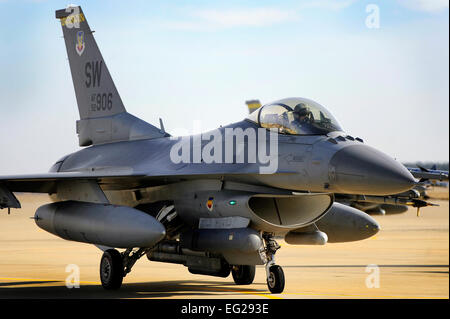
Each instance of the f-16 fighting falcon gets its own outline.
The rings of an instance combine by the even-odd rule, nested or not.
[[[281,237],[291,245],[322,245],[327,243],[356,241],[371,237],[379,231],[378,223],[360,210],[334,202],[334,193],[361,194],[380,196],[405,192],[416,186],[416,181],[405,167],[388,156],[345,133],[330,112],[314,101],[303,98],[285,98],[260,107],[243,120],[200,135],[172,137],[162,125],[158,128],[130,114],[126,110],[96,43],[83,11],[76,5],[55,12],[61,23],[80,116],[76,126],[81,150],[56,160],[49,173],[17,176],[0,176],[0,208],[21,208],[14,192],[48,193],[54,202],[37,208],[34,218],[37,226],[63,239],[93,244],[103,251],[100,263],[100,278],[104,289],[118,289],[137,260],[145,255],[150,261],[183,264],[190,273],[223,277],[231,275],[237,285],[247,285],[253,283],[256,265],[265,265],[268,289],[273,293],[281,293],[285,285],[284,272],[274,259],[279,247],[275,239]]]

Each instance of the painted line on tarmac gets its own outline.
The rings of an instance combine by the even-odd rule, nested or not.
[[[359,298],[365,298],[372,299],[370,298],[389,299],[447,299],[450,297],[446,296],[394,296],[390,295],[390,296],[365,295],[340,294],[335,294],[313,293],[293,293],[287,292],[289,293],[282,293],[285,295],[311,296],[324,296],[328,297]]]
[[[328,297],[359,298],[364,298],[395,299],[448,299],[448,296],[409,296],[387,295],[367,295],[345,294],[338,294],[316,293],[300,293],[288,292],[276,295],[270,293],[249,291],[239,291],[231,289],[217,288],[213,289],[198,287],[199,289],[211,292],[227,292],[241,294],[246,294],[273,299],[284,299],[280,296],[287,295],[292,295],[314,297],[314,296],[323,297]],[[15,278],[11,277],[0,277],[0,280],[15,281],[43,282],[56,283],[54,282],[64,283],[65,281],[58,279]],[[100,285],[100,282],[84,281],[80,281],[80,284],[96,285]]]
[[[211,292],[216,292],[214,291],[223,292],[227,292],[244,294],[248,294],[256,296],[265,297],[271,299],[284,299],[280,297],[269,293],[265,293],[263,292],[259,293],[251,291],[241,291],[230,289],[217,288],[213,289],[198,287],[199,289]],[[20,278],[4,277],[0,277],[0,280],[14,281],[43,282],[50,282],[54,283],[56,282],[61,283],[66,282],[60,279],[52,279]],[[101,285],[101,282],[80,281],[80,284],[86,284]]]
[[[4,277],[0,277],[0,280],[18,281],[41,282],[59,282],[64,283],[65,281],[66,280],[56,279],[45,279],[27,278],[20,278]],[[98,282],[82,281],[78,282],[81,284],[92,284],[99,285],[102,283]]]
[[[256,296],[265,297],[271,299],[283,299],[282,297],[269,293],[265,293],[263,292],[259,293],[251,291],[240,291],[229,289],[218,288],[214,288],[214,290],[206,288],[200,288],[200,289],[209,291],[214,292],[214,291],[227,292],[237,293],[244,294],[248,294]]]

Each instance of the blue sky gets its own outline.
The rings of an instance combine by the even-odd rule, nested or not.
[[[163,118],[166,130],[170,132],[192,131],[199,121],[203,131],[238,121],[246,116],[245,100],[257,98],[264,103],[290,96],[300,96],[315,100],[330,110],[349,134],[362,137],[367,143],[402,161],[426,160],[448,161],[449,147],[449,33],[448,0],[387,0],[381,1],[331,0],[295,1],[77,1],[82,7],[128,112],[157,125],[159,117]],[[0,124],[0,174],[43,172],[57,159],[79,149],[75,128],[78,112],[60,25],[53,13],[69,4],[62,1],[25,1],[0,0]],[[368,15],[366,8],[370,3],[379,7],[379,28],[368,28],[365,22]]]

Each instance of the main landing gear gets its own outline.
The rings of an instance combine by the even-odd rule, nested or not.
[[[270,291],[275,294],[282,293],[284,289],[285,285],[285,278],[283,270],[280,266],[275,264],[275,253],[280,247],[276,241],[273,238],[271,234],[264,234],[263,236],[266,246],[266,254],[268,261],[265,266],[267,279],[267,284]]]
[[[107,249],[103,254],[100,265],[100,277],[102,285],[105,289],[110,290],[114,290],[119,289],[123,281],[124,273],[122,258],[121,254],[117,250],[113,249]]]
[[[252,284],[255,277],[255,266],[253,265],[242,265],[236,266],[237,265],[233,266],[231,270],[234,281],[237,285],[248,285]]]
[[[149,248],[140,248],[136,250],[128,249],[121,253],[115,249],[109,249],[104,251],[100,264],[100,275],[102,286],[108,290],[115,290],[120,288],[124,277],[130,272],[136,261],[149,251]],[[265,267],[268,288],[271,293],[278,294],[283,292],[285,285],[285,278],[283,270],[280,266],[275,264],[275,256],[276,252],[280,247],[274,239],[272,234],[263,234],[263,239],[265,244],[261,253],[264,254],[267,260]],[[248,285],[253,283],[255,276],[255,265],[233,265],[231,270],[234,281],[237,285]]]
[[[105,289],[110,290],[116,290],[120,288],[124,277],[131,271],[131,269],[137,260],[145,254],[147,250],[146,248],[139,248],[137,251],[133,252],[133,249],[128,249],[121,253],[115,249],[109,249],[104,252],[100,264],[100,277],[102,285]]]

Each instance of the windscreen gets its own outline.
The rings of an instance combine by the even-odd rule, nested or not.
[[[303,135],[325,135],[330,132],[335,131],[342,131],[341,127],[333,116],[323,107],[316,103],[299,102],[293,107],[280,103],[272,104],[264,106],[260,111],[258,120],[261,127],[268,128],[277,128],[280,134]]]

